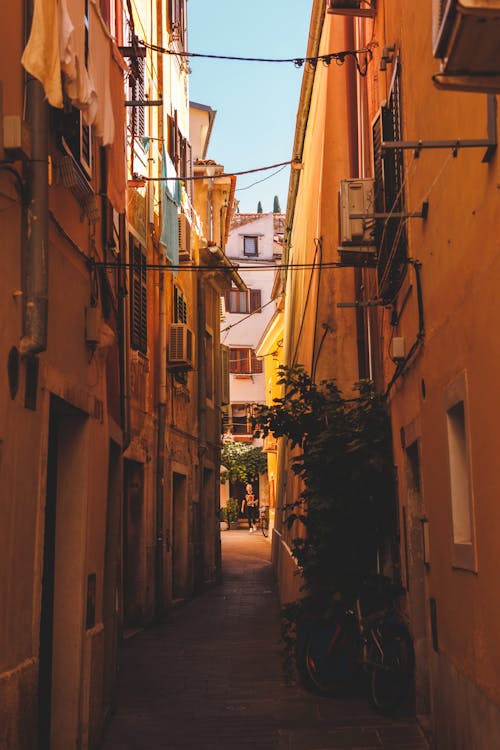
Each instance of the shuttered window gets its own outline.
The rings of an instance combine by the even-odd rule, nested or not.
[[[262,373],[263,369],[263,362],[257,358],[254,350],[250,348],[231,348],[229,352],[229,372],[235,374],[255,374]]]
[[[225,297],[226,311],[230,313],[245,313],[260,312],[261,308],[261,290],[252,289],[244,292],[234,288],[227,291]]]
[[[399,64],[396,69],[390,94],[386,105],[381,108],[380,114],[373,126],[374,173],[376,185],[375,202],[377,212],[400,213],[405,211],[404,187],[404,158],[402,149],[388,149],[382,154],[381,145],[382,141],[398,141],[402,139],[400,80]],[[399,288],[407,268],[407,235],[404,219],[390,218],[384,221],[377,222],[377,244],[379,251],[378,273],[380,293],[386,299],[391,300]]]
[[[131,347],[147,355],[147,281],[146,256],[140,243],[130,235],[131,272],[130,289],[131,342]]]
[[[174,299],[173,322],[176,323],[187,323],[187,303],[183,294],[179,288],[174,285]]]

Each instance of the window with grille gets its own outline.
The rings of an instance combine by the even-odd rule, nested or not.
[[[225,295],[225,299],[226,311],[230,313],[246,313],[261,312],[261,290],[252,289],[247,291],[241,291],[235,288],[227,291]]]
[[[145,74],[146,70],[144,58],[138,57],[134,59],[134,64],[129,79],[129,86],[130,98],[134,101],[144,102],[145,98]],[[141,136],[145,136],[145,106],[137,106],[130,107],[129,122],[134,135]]]
[[[250,348],[231,348],[229,352],[229,372],[235,374],[257,374],[263,372],[263,362],[257,358],[254,350]]]
[[[252,430],[250,418],[249,408],[247,404],[231,404],[231,416],[230,427],[233,435],[246,435],[251,434]]]
[[[130,282],[130,306],[131,328],[131,347],[147,355],[147,271],[146,266],[147,260],[143,247],[134,237],[130,236],[131,277]]]
[[[375,197],[376,212],[385,213],[400,213],[405,211],[404,180],[404,158],[402,149],[388,149],[382,154],[381,141],[402,141],[401,99],[400,88],[400,69],[399,64],[396,69],[390,94],[386,104],[382,107],[373,127],[374,173],[376,190]],[[391,299],[399,289],[407,268],[407,235],[404,219],[390,218],[377,223],[377,245],[379,249],[378,274],[380,293],[386,299]]]
[[[187,323],[187,303],[183,294],[181,290],[174,284],[174,298],[173,321],[175,323]]]
[[[243,237],[244,255],[249,257],[258,256],[258,236],[253,236],[247,235]]]

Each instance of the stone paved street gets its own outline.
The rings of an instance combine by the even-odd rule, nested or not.
[[[282,667],[278,608],[270,562],[270,543],[260,535],[236,530],[222,533],[223,584],[175,611],[169,623],[140,633],[126,641],[121,651],[118,708],[107,730],[103,750],[236,750],[240,748],[291,750],[424,750],[427,746],[418,727],[412,717],[385,718],[378,716],[364,699],[339,701],[312,695],[299,686],[287,684]]]

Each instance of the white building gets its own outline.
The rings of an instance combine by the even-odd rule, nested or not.
[[[238,266],[239,273],[249,290],[243,293],[234,287],[226,293],[221,326],[221,343],[229,348],[230,401],[225,428],[226,435],[240,441],[260,445],[262,441],[253,438],[250,418],[252,405],[266,402],[266,390],[263,362],[257,359],[255,351],[263,333],[275,310],[271,298],[277,263],[281,262],[285,216],[281,214],[253,214],[234,214],[226,250],[227,257]],[[262,482],[259,491],[261,499],[268,493]]]

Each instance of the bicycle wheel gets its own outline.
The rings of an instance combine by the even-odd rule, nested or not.
[[[266,537],[268,536],[269,526],[269,522],[267,516],[263,515],[262,517],[261,515],[261,523],[260,523],[263,536]]]
[[[352,646],[348,632],[339,623],[322,623],[316,625],[309,634],[302,655],[302,662],[299,666],[299,670],[304,686],[316,693],[333,697],[341,697],[350,691],[354,678],[354,671],[352,655]]]
[[[413,660],[413,650],[410,636],[403,626],[391,626],[376,630],[376,637],[380,644],[380,650],[376,643],[372,644],[369,655],[371,667],[371,703],[378,712],[382,714],[390,713],[398,708],[406,698],[410,689]]]

